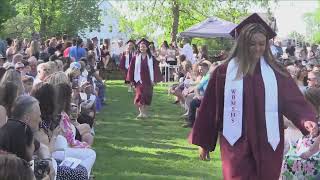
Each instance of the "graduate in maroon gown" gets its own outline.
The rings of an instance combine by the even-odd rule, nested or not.
[[[209,151],[214,151],[219,138],[221,155],[223,174],[225,180],[277,180],[279,179],[283,157],[284,142],[283,115],[289,119],[305,134],[313,131],[317,129],[316,120],[316,115],[310,104],[308,104],[294,81],[282,67],[278,65],[272,55],[268,41],[276,35],[269,26],[256,14],[239,24],[236,30],[239,36],[230,57],[225,63],[216,68],[211,77],[209,82],[192,130],[189,136],[189,141],[193,144],[200,146],[200,158],[205,159]]]
[[[149,47],[149,42],[143,38],[138,43],[138,53],[131,60],[127,75],[127,81],[131,82],[131,83],[135,88],[135,95],[134,104],[139,108],[139,114],[136,118],[143,118],[147,117],[147,106],[150,106],[151,104],[153,92],[153,87],[156,83],[161,81],[162,77],[160,72],[159,65],[158,61],[152,56]]]
[[[126,80],[126,78],[129,66],[132,58],[135,54],[135,42],[132,40],[128,40],[126,44],[127,45],[126,50],[122,55],[120,59],[120,63],[119,66],[122,71],[124,75],[125,84],[129,85],[128,86],[128,92],[132,92],[132,88],[129,81]]]

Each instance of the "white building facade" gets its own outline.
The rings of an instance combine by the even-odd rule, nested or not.
[[[80,36],[84,39],[90,39],[94,37],[98,38],[101,45],[103,43],[103,39],[110,39],[110,42],[115,41],[121,39],[126,40],[128,39],[128,35],[120,31],[119,26],[119,21],[118,17],[120,16],[116,9],[113,7],[111,3],[106,0],[102,0],[99,5],[99,9],[101,10],[101,24],[102,24],[99,29],[86,29],[82,32]]]

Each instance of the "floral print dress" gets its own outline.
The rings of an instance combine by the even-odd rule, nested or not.
[[[75,139],[75,134],[76,136],[75,129],[75,128],[73,124],[71,124],[69,116],[64,112],[63,113],[62,111],[61,116],[60,126],[68,143],[69,146],[73,148],[90,148],[90,144],[89,146],[86,142],[82,142]]]
[[[311,137],[310,134],[299,139],[296,144],[292,145],[292,146],[289,151],[284,157],[284,159],[282,167],[282,180],[316,180],[320,179],[320,152],[318,152],[306,160],[299,157],[299,155],[308,150],[315,141],[316,137]]]

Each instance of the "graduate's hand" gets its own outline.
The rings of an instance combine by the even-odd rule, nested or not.
[[[312,136],[318,133],[318,126],[316,122],[310,121],[305,121],[304,124],[304,126],[306,129]]]

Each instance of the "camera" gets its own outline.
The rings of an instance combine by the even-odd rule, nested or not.
[[[50,173],[49,160],[45,159],[35,159],[34,162],[34,174],[37,180],[39,180],[43,179],[46,175]]]

